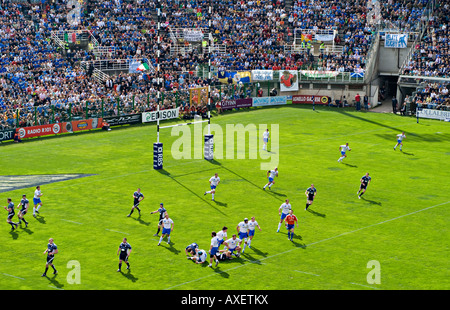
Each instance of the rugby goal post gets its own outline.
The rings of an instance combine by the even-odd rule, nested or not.
[[[208,119],[190,122],[164,126],[160,126],[160,107],[158,99],[157,114],[157,141],[153,145],[153,169],[158,170],[163,169],[163,144],[160,140],[160,130],[163,129],[196,124],[208,122],[208,134],[204,134],[204,159],[209,160],[214,160],[214,141],[213,137],[214,137],[211,133],[210,125],[211,123],[210,106],[211,102],[209,96],[209,91],[210,91],[209,87],[202,87],[201,89],[206,88],[207,93],[208,111]],[[190,89],[190,102],[192,105],[193,93]]]

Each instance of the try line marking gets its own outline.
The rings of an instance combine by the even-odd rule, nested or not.
[[[301,248],[307,247],[341,237],[347,235],[369,228],[386,223],[405,217],[411,215],[431,209],[436,207],[448,204],[450,201],[438,204],[422,209],[415,211],[393,218],[377,223],[373,224],[351,231],[339,234],[335,236],[317,241],[309,244],[302,247]],[[181,286],[202,280],[203,279],[228,271],[234,270],[243,267],[247,266],[247,264],[243,264],[226,270],[227,271],[219,271],[200,278],[189,281],[172,286],[163,290],[169,290]],[[295,248],[282,252],[270,256],[264,257],[258,261],[262,261],[268,259],[294,251],[299,248]],[[248,261],[251,262],[253,261]]]

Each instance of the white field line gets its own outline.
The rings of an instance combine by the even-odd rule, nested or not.
[[[412,212],[393,218],[377,223],[373,224],[351,231],[339,234],[332,237],[320,240],[309,244],[302,247],[302,248],[311,246],[347,235],[369,228],[386,223],[408,216],[421,212],[440,206],[450,203],[449,201],[442,203],[438,204],[422,209]],[[188,284],[199,281],[206,278],[222,273],[222,271],[216,272],[203,277],[182,283],[167,288],[164,290],[169,290],[174,288]],[[257,261],[260,261],[268,259],[294,251],[299,248],[294,248],[283,252],[282,252],[269,256],[263,258]],[[225,272],[237,269],[243,267],[247,266],[247,264],[243,264],[226,270]],[[251,262],[253,261],[248,261]]]

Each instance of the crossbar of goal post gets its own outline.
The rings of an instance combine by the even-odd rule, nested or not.
[[[210,126],[211,114],[210,116],[211,103],[209,94],[208,103],[209,101],[208,120],[197,121],[179,124],[163,126],[160,126],[160,114],[159,95],[158,95],[157,118],[157,142],[153,144],[153,169],[158,170],[163,169],[163,143],[159,141],[160,134],[159,136],[160,129],[169,128],[180,126],[191,125],[199,123],[208,123],[208,134],[204,134],[204,159],[209,160],[213,160],[214,156],[213,155],[214,144],[213,135],[211,135]],[[209,93],[209,85],[208,87],[208,95]]]

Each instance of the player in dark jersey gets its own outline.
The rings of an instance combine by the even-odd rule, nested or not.
[[[11,225],[11,230],[17,229],[18,225],[18,224],[13,222],[12,219],[13,218],[15,214],[14,207],[14,203],[13,203],[11,198],[7,198],[8,206],[5,206],[4,209],[8,211],[7,222],[7,223]]]
[[[48,267],[50,266],[52,267],[54,271],[53,274],[57,274],[58,273],[56,269],[53,264],[54,259],[54,255],[58,253],[58,250],[56,245],[54,242],[53,238],[50,238],[46,249],[43,254],[47,254],[47,261],[45,266],[45,270],[43,274],[42,273],[42,277],[46,276],[47,270],[48,272]]]
[[[128,261],[129,257],[130,254],[132,249],[131,245],[127,242],[127,238],[123,238],[123,240],[121,244],[119,246],[117,253],[118,256],[119,254],[119,268],[117,271],[117,272],[121,272],[122,261],[126,261],[125,262],[127,265],[127,269],[130,269],[130,265]]]
[[[312,205],[314,199],[316,195],[316,187],[315,189],[314,184],[310,184],[312,185],[305,191],[305,195],[307,196],[306,208],[304,209],[307,210],[310,205]]]
[[[358,198],[361,199],[361,197],[365,192],[367,188],[371,181],[371,176],[370,178],[369,173],[367,173],[360,179],[361,185],[360,183],[360,187],[357,193],[358,194]]]
[[[185,248],[185,252],[188,258],[194,256],[196,253],[195,249],[198,249],[199,247],[197,243],[192,243]]]
[[[159,236],[158,235],[161,230],[161,225],[162,221],[164,218],[165,212],[166,214],[166,210],[163,206],[163,203],[160,203],[160,206],[158,210],[150,212],[152,213],[150,214],[158,213],[160,214],[158,222],[158,226],[157,233],[153,235],[155,236]]]
[[[141,189],[139,188],[136,189],[138,190],[134,192],[133,197],[134,199],[133,206],[130,212],[127,216],[130,217],[132,213],[133,213],[135,208],[138,210],[140,217],[140,208],[138,207],[140,202],[145,198],[143,194],[141,193]]]
[[[28,210],[29,204],[29,202],[25,194],[24,194],[18,207],[20,209],[18,214],[19,222],[20,225],[22,220],[25,224],[25,228],[26,227],[28,226],[28,222],[24,219],[24,217]]]

